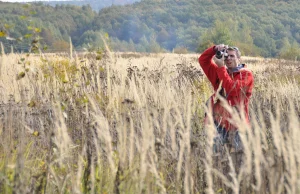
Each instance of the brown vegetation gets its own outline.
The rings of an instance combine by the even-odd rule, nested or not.
[[[241,136],[245,149],[241,169],[236,173],[235,163],[229,156],[226,173],[222,167],[214,168],[212,153],[214,131],[212,127],[203,129],[203,120],[205,109],[204,103],[212,93],[209,82],[201,71],[195,54],[150,54],[143,56],[132,53],[116,53],[104,52],[100,58],[95,54],[68,57],[56,55],[36,55],[10,54],[0,56],[0,103],[0,193],[7,193],[227,193],[299,193],[299,162],[300,158],[299,145],[299,108],[300,80],[299,63],[273,59],[243,58],[255,75],[255,88],[251,107],[252,128],[247,128],[242,118],[237,115],[235,122],[239,123]]]

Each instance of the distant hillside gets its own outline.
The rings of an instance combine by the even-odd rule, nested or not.
[[[53,6],[57,5],[66,4],[80,6],[86,5],[90,5],[91,6],[93,10],[98,11],[103,8],[106,7],[108,7],[114,5],[121,5],[132,4],[136,2],[138,2],[141,0],[73,0],[57,1],[53,1],[49,0],[51,1],[43,1],[43,3]]]
[[[171,0],[144,0],[139,3],[123,7],[112,7],[101,10],[92,25],[94,30],[102,29],[120,41],[131,42],[135,44],[143,44],[154,40],[162,47],[168,50],[172,50],[175,48],[186,48],[191,51],[201,51],[206,47],[212,44],[224,43],[238,45],[247,55],[276,56],[281,55],[288,50],[293,50],[292,56],[299,51],[300,35],[300,25],[299,21],[300,15],[300,7],[299,0],[221,0],[191,0],[187,1]]]
[[[108,6],[99,11],[95,11],[96,4],[79,6],[68,4],[64,4],[53,6],[41,2],[23,5],[19,3],[8,3],[0,2],[0,40],[8,51],[12,46],[19,51],[29,47],[32,37],[37,37],[41,44],[46,45],[48,49],[54,52],[68,48],[70,36],[76,49],[93,49],[101,47],[103,43],[102,37],[106,37],[113,50],[118,51],[159,52],[200,52],[210,45],[222,43],[238,46],[244,55],[271,57],[281,57],[293,59],[300,58],[300,25],[299,21],[300,15],[300,5],[298,0],[221,0],[190,0],[186,1],[176,0],[143,0],[132,4]],[[129,1],[97,1],[98,5],[124,3]]]

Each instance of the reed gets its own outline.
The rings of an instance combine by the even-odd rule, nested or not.
[[[46,54],[42,55],[8,54],[2,53],[0,60],[1,65],[0,94],[0,193],[28,192],[33,193],[231,193],[299,193],[299,163],[300,158],[299,143],[299,86],[300,78],[298,69],[300,64],[296,62],[246,57],[244,61],[253,72],[255,77],[255,87],[250,107],[251,113],[251,127],[246,126],[244,118],[240,118],[236,112],[227,107],[235,116],[233,122],[238,123],[244,149],[243,162],[239,165],[228,151],[227,155],[228,161],[227,166],[216,166],[212,151],[214,131],[213,126],[203,128],[203,120],[206,109],[205,102],[213,91],[199,66],[196,54],[145,54],[104,52],[100,61],[96,54],[86,53],[73,55],[70,49],[72,57]]]

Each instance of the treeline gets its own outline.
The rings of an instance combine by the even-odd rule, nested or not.
[[[102,9],[103,8],[108,7],[114,5],[121,5],[132,4],[132,3],[140,1],[141,0],[100,0],[102,1],[96,0],[75,0],[61,1],[55,0],[53,1],[43,1],[43,3],[53,6],[65,4],[66,5],[71,5],[82,6],[90,4],[89,5],[94,9],[92,10],[98,11]]]
[[[0,40],[4,45],[6,50],[8,50],[13,46],[15,50],[20,52],[24,51],[25,52],[30,51],[34,46],[49,50],[50,51],[65,51],[69,46],[69,39],[71,37],[75,44],[79,46],[84,45],[85,39],[85,34],[88,33],[97,14],[89,5],[82,6],[64,5],[58,5],[54,7],[40,3],[25,4],[17,3],[8,3],[0,2],[0,16],[1,20],[0,27]]]
[[[41,44],[46,46],[49,50],[58,51],[69,47],[69,37],[71,37],[73,45],[78,49],[93,49],[101,47],[103,43],[102,37],[106,32],[109,37],[109,45],[116,51],[161,52],[202,52],[208,45],[223,43],[240,47],[244,55],[271,57],[279,57],[293,59],[300,59],[300,51],[299,47],[300,39],[300,6],[297,0],[254,0],[250,1],[244,0],[191,0],[187,1],[171,0],[143,0],[130,5],[119,6],[115,5],[104,8],[97,12],[89,5],[78,6],[70,5],[59,5],[53,6],[37,3],[29,5],[24,4],[22,10],[19,3],[0,3],[1,30],[0,35],[0,40],[8,50],[12,44],[19,51],[32,43],[32,37],[38,37]],[[18,37],[23,37],[22,41],[17,41]],[[28,39],[24,38],[26,34]]]

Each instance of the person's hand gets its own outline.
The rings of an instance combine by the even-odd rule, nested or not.
[[[214,60],[218,67],[223,67],[224,65],[224,56],[223,54],[222,58],[218,59],[219,58],[214,57]],[[228,45],[220,44],[221,45],[216,45],[214,48],[215,51],[222,51],[228,48]]]
[[[217,51],[221,51],[228,48],[228,45],[220,44],[219,45],[215,45],[214,50]]]
[[[214,56],[213,60],[214,58],[214,61],[218,67],[222,67],[225,66],[224,61],[224,56],[223,54],[222,58],[218,59],[218,58]]]

